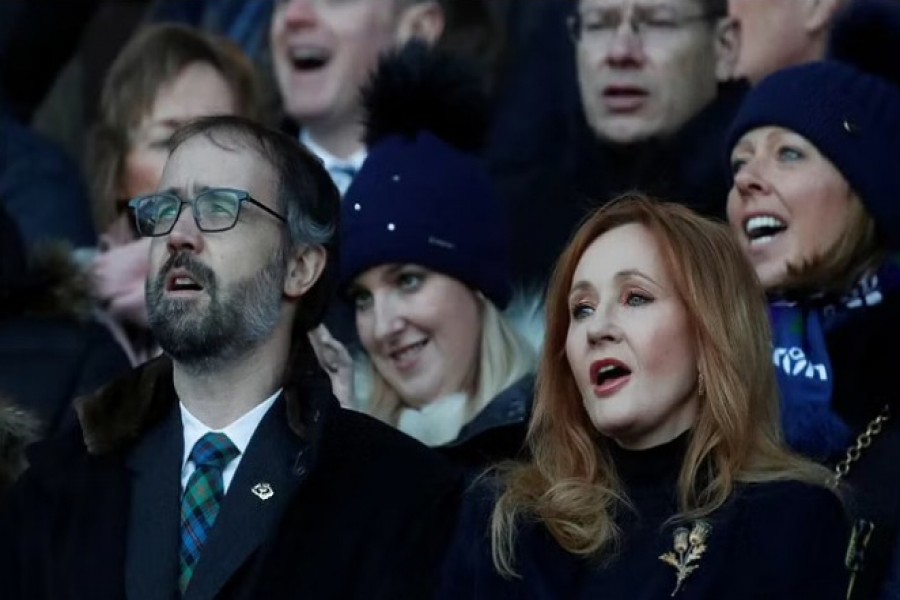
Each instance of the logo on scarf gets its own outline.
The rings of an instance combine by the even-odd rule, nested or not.
[[[783,348],[779,347],[774,349],[773,356],[773,364],[778,368],[788,375],[793,376],[801,375],[809,379],[814,379],[818,378],[821,381],[828,381],[827,367],[823,364],[814,364],[808,360],[803,350],[799,347]]]

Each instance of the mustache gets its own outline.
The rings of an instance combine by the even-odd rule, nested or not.
[[[159,283],[162,283],[169,272],[174,269],[179,268],[188,272],[195,281],[203,287],[208,289],[215,285],[215,275],[212,269],[193,258],[188,252],[179,252],[171,256],[167,260],[160,269],[157,279]]]

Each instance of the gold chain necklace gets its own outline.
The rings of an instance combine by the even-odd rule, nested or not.
[[[857,438],[854,443],[848,448],[845,458],[838,462],[834,469],[835,473],[831,479],[831,483],[833,487],[837,486],[850,470],[851,466],[861,458],[863,451],[869,447],[874,439],[882,432],[884,423],[891,418],[890,405],[885,405],[877,416],[869,422],[865,430]]]
[[[861,458],[864,450],[868,448],[883,429],[883,424],[891,418],[890,405],[885,405],[877,416],[869,422],[866,428],[848,449],[845,458],[836,465],[830,482],[833,487],[837,487],[850,470],[851,466]],[[869,519],[860,518],[855,521],[851,534],[845,557],[845,565],[848,570],[850,577],[846,598],[852,598],[857,577],[863,566],[865,553],[875,529],[875,523]]]

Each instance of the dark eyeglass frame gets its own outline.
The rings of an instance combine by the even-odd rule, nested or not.
[[[208,188],[199,193],[192,199],[186,200],[171,192],[161,192],[140,196],[129,201],[127,206],[133,211],[135,227],[139,234],[144,237],[160,237],[170,234],[178,220],[185,205],[191,205],[193,219],[199,230],[206,233],[215,233],[227,231],[234,228],[238,223],[243,203],[249,203],[261,209],[282,222],[287,223],[286,217],[274,211],[255,199],[247,191],[231,188]],[[237,201],[237,207],[233,222],[228,227],[214,228],[209,228],[201,225],[196,207],[197,200],[206,195],[218,192],[225,192],[236,195]],[[138,210],[142,203],[150,199],[164,197],[172,199],[178,202],[178,209],[176,214],[167,230],[148,233],[141,231],[140,221]]]
[[[710,11],[697,14],[683,15],[679,16],[672,21],[676,28],[695,22],[711,21],[725,17],[725,15],[718,11]],[[580,13],[576,12],[566,17],[566,24],[571,39],[575,42],[580,42],[583,35],[582,26],[583,17]],[[627,22],[632,32],[639,36],[643,33],[638,24],[640,20],[636,21],[632,15],[632,18],[627,20],[623,17],[615,29],[617,32],[623,22]]]

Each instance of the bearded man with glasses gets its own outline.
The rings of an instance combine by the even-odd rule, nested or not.
[[[459,495],[459,474],[436,453],[379,421],[340,408],[310,348],[306,332],[319,325],[331,294],[339,211],[339,194],[320,162],[291,138],[238,117],[213,117],[193,122],[176,133],[158,192],[130,201],[139,234],[151,237],[147,301],[150,326],[165,354],[77,404],[80,425],[34,448],[29,469],[0,508],[0,575],[3,599],[298,598],[428,598],[454,517]]]

